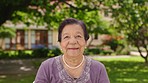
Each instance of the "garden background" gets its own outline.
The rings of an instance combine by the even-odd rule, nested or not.
[[[16,31],[14,27],[4,26],[9,21],[15,25],[21,23],[25,24],[27,27],[24,28],[25,31],[28,27],[32,25],[39,26],[46,26],[48,30],[57,30],[58,26],[63,19],[71,17],[83,20],[86,24],[91,38],[85,50],[85,55],[101,62],[105,64],[111,83],[148,83],[148,0],[72,0],[74,1],[68,0],[0,0],[0,41],[1,39],[0,46],[0,83],[9,83],[7,82],[16,83],[32,83],[35,77],[36,72],[39,66],[43,60],[60,55],[62,53],[58,47],[51,48],[45,47],[41,47],[32,49],[28,49],[18,50],[17,49],[9,50],[3,49],[3,41],[7,38],[14,38],[16,35]],[[93,41],[100,35],[105,35],[102,41],[104,43],[97,45],[93,45]],[[136,51],[137,56],[131,53]]]

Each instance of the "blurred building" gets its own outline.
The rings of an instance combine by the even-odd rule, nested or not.
[[[36,48],[45,47],[49,48],[58,47],[57,36],[58,38],[57,34],[58,36],[57,30],[53,30],[49,29],[48,28],[45,24],[45,26],[31,26],[27,27],[26,25],[19,23],[17,24],[19,25],[15,25],[8,21],[9,22],[6,22],[5,26],[12,27],[12,28],[16,28],[16,37],[12,38],[6,38],[3,44],[2,49],[9,50],[18,50],[31,49]],[[97,47],[95,46],[100,45],[104,43],[100,40],[103,38],[101,34],[94,34],[93,37],[92,35],[88,41],[88,45],[90,41],[91,42],[91,46],[93,47]],[[105,20],[111,21],[112,19],[110,18],[111,14],[109,9],[108,11],[108,8],[102,5],[99,7],[103,10],[100,10],[100,14],[104,17],[104,21]],[[90,40],[93,39],[93,41]],[[72,2],[71,4],[73,4]]]
[[[54,46],[57,46],[58,45],[57,40],[57,31],[53,30],[49,30],[46,26],[31,26],[27,27],[23,24],[14,25],[10,22],[8,22],[4,25],[7,26],[8,26],[12,28],[16,28],[16,36],[13,38],[5,38],[2,48],[2,49],[7,50],[22,50],[27,49],[40,48],[44,47],[51,48]]]

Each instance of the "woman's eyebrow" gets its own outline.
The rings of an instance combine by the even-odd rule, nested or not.
[[[68,33],[63,33],[62,36],[68,35]]]
[[[83,35],[83,33],[82,33],[78,31],[78,32],[75,33]]]

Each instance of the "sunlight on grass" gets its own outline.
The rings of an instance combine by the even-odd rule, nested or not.
[[[98,60],[103,63],[106,67],[107,73],[108,71],[109,78],[111,82],[112,83],[148,83],[148,65],[144,64],[144,60],[140,57],[136,57],[132,56],[134,57],[122,58],[96,58],[94,59]],[[33,72],[31,73],[26,75],[16,76],[18,75],[9,76],[2,78],[0,78],[0,83],[11,83],[9,82],[14,83],[32,83],[35,77],[35,73]],[[38,61],[32,62],[32,63],[35,68],[38,68],[42,60],[41,61],[37,60]]]
[[[148,83],[148,65],[145,64],[143,59],[140,57],[139,57],[135,56],[137,57],[121,58],[95,58],[95,59],[100,61],[100,62],[104,63],[104,64],[106,67],[111,83]]]
[[[95,58],[96,60],[103,61],[126,61],[139,62],[144,62],[144,59],[142,57],[136,56],[130,56],[126,58],[125,57],[121,58],[115,58],[117,57],[113,58]]]
[[[127,83],[128,82],[136,82],[137,80],[138,79],[130,78],[123,78],[125,79],[120,78],[122,79],[117,79],[118,82],[123,82],[123,81]]]

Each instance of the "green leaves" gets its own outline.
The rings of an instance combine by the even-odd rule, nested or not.
[[[114,22],[113,26],[116,27],[116,28],[118,31],[126,36],[129,43],[137,47],[138,48],[142,47],[143,48],[144,48],[147,53],[148,38],[148,34],[147,36],[148,32],[148,3],[147,5],[148,1],[146,0],[123,0],[120,2],[118,2],[118,7],[116,8],[111,8],[112,14],[113,14],[112,17],[113,18],[115,19]],[[146,62],[147,60],[147,55],[145,56],[140,53],[143,58],[144,58]],[[139,52],[143,52],[139,49],[138,50]],[[121,0],[117,0],[119,1]]]
[[[10,28],[2,26],[0,28],[0,38],[11,38],[15,36],[15,29],[14,28]]]
[[[71,1],[59,0],[55,1],[47,0],[31,0],[31,2],[29,3],[23,3],[25,4],[29,4],[29,5],[26,9],[22,10],[15,11],[11,17],[13,22],[15,23],[19,21],[20,21],[24,22],[27,26],[32,25],[43,25],[47,24],[48,27],[53,29],[57,29],[60,23],[63,19],[72,17],[75,18],[82,20],[87,24],[89,32],[92,33],[101,33],[101,34],[105,33],[114,32],[114,31],[110,29],[115,29],[112,27],[116,27],[117,31],[121,32],[123,34],[127,35],[131,33],[136,35],[138,34],[134,32],[136,32],[142,27],[147,27],[148,21],[148,8],[146,3],[148,3],[147,0],[77,0]],[[109,28],[109,22],[108,22],[102,19],[105,18],[101,16],[99,11],[103,12],[106,11],[112,14],[111,16],[113,19],[113,23],[110,27],[112,28]],[[18,3],[22,1],[18,0]],[[7,2],[5,3],[9,4],[11,3]],[[2,2],[6,2],[3,0],[2,0]],[[17,9],[21,9],[23,8],[19,8]]]

